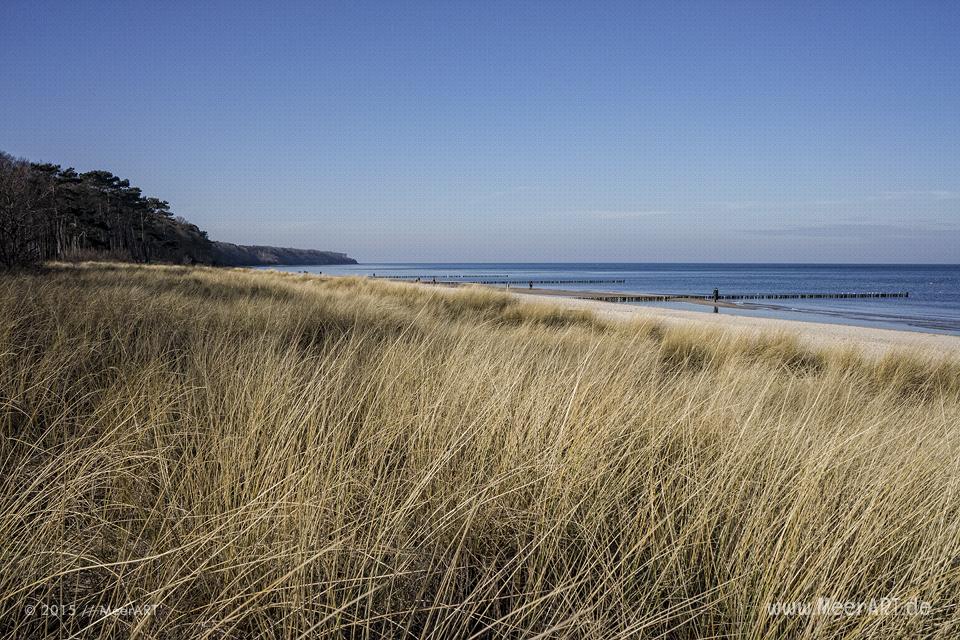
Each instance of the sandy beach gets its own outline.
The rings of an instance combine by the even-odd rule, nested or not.
[[[588,309],[606,319],[627,321],[648,318],[679,326],[704,325],[738,333],[755,334],[774,332],[786,332],[795,334],[805,343],[813,347],[851,347],[861,350],[865,355],[878,356],[891,351],[907,350],[920,351],[932,357],[946,356],[960,358],[960,337],[940,334],[862,327],[857,326],[741,316],[721,313],[715,315],[646,305],[642,306],[572,298],[553,291],[536,289],[532,292],[516,289],[510,292],[522,300],[556,305],[572,309]]]

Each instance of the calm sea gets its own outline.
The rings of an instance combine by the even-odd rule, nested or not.
[[[585,284],[536,284],[543,288],[623,292],[709,295],[715,287],[725,294],[909,291],[907,299],[772,300],[739,302],[734,309],[720,308],[720,313],[869,326],[960,335],[960,265],[801,265],[779,264],[624,264],[608,263],[586,264],[562,263],[551,264],[517,263],[385,263],[318,267],[277,267],[284,270],[318,272],[341,275],[372,275],[462,281],[509,280],[516,286],[525,286],[531,280],[600,280],[604,282]],[[713,306],[672,303],[638,303],[712,313]]]

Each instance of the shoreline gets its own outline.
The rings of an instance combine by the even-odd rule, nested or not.
[[[712,314],[661,307],[652,304],[643,306],[570,297],[570,291],[537,289],[529,290],[510,289],[506,291],[518,299],[532,303],[550,304],[568,309],[591,310],[603,319],[626,322],[645,319],[659,321],[675,326],[704,326],[735,333],[751,335],[786,332],[796,335],[803,343],[815,348],[827,348],[844,347],[857,349],[865,355],[879,356],[889,352],[904,349],[921,352],[926,356],[960,358],[960,336],[907,330],[867,327],[847,324],[792,320],[728,314]],[[712,301],[701,301],[697,303],[715,306]],[[716,306],[733,307],[721,302]]]
[[[794,335],[804,344],[812,348],[852,348],[867,357],[879,357],[891,352],[908,351],[930,358],[960,360],[960,336],[904,329],[869,327],[859,325],[726,314],[715,314],[662,307],[652,303],[640,305],[585,299],[576,296],[599,292],[536,288],[508,288],[464,282],[449,282],[437,283],[388,280],[387,281],[426,287],[436,291],[452,291],[472,287],[505,293],[527,303],[550,305],[566,309],[592,311],[602,319],[624,322],[647,320],[661,322],[669,326],[710,328],[730,333],[752,336],[767,334],[786,333]],[[689,299],[690,303],[727,308],[739,308],[732,303],[719,301],[715,306],[713,300]],[[320,278],[363,277],[348,275],[322,274]]]

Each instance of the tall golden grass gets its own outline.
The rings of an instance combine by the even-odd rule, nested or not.
[[[490,291],[232,270],[87,264],[7,277],[0,282],[0,636],[11,637],[272,638],[330,637],[482,638],[955,637],[960,631],[960,366],[902,354],[869,361],[850,351],[811,351],[785,335],[754,339],[647,324],[607,324],[590,315],[530,304]],[[781,615],[771,606],[816,602],[900,604],[891,611]]]

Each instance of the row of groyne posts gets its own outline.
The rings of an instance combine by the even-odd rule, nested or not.
[[[586,293],[582,295],[574,294],[577,298],[611,302],[660,302],[694,300],[698,301],[702,300],[716,302],[725,301],[774,299],[822,299],[905,298],[909,297],[909,292],[830,292],[808,293],[766,293],[744,294],[720,294],[716,289],[714,295],[676,294],[630,294],[608,293]]]
[[[891,292],[829,292],[722,294],[716,288],[711,295],[681,294],[644,294],[601,292],[570,292],[571,296],[576,298],[611,302],[658,302],[692,300],[721,301],[775,299],[826,299],[909,298],[909,291]],[[594,284],[625,284],[625,279],[595,279],[520,280],[502,279],[482,279],[496,276],[441,276],[427,275],[423,276],[403,275],[391,275],[377,276],[375,272],[371,277],[435,284],[446,284],[516,285],[520,286],[527,285],[531,290],[535,285]]]
[[[492,279],[482,279],[486,278],[495,278],[500,276],[434,276],[430,275],[420,276],[398,276],[394,275],[378,276],[374,273],[371,277],[384,279],[430,283],[431,284],[469,284],[492,285],[527,285],[531,288],[535,285],[580,284],[624,284],[626,280],[606,279],[574,279],[540,280]]]

